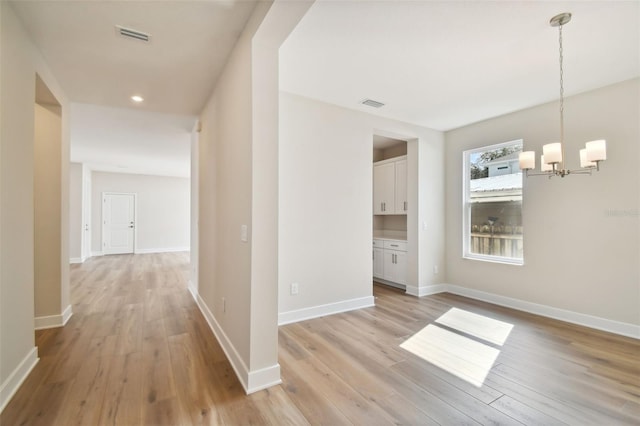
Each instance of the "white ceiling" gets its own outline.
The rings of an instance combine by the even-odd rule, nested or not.
[[[14,8],[69,98],[74,102],[120,107],[132,107],[130,96],[140,93],[145,99],[144,105],[136,107],[151,111],[188,115],[196,115],[200,113],[214,86],[216,80],[256,3],[252,1],[219,0],[214,1],[25,1],[13,2]],[[150,43],[124,38],[116,33],[115,24],[151,34]]]
[[[94,170],[114,172],[186,177],[190,177],[190,154],[191,132],[196,118],[189,116],[151,112],[147,111],[108,107],[89,104],[72,103],[71,108],[71,161],[89,165]]]
[[[570,11],[574,18],[565,28],[565,86],[568,96],[640,75],[639,1],[599,1],[330,1],[317,0],[281,49],[280,89],[318,100],[440,130],[446,130],[557,99],[558,91],[557,30],[547,23],[554,14]],[[72,102],[71,161],[87,161],[102,170],[184,175],[189,163],[188,132],[209,96],[230,51],[255,6],[255,1],[238,0],[184,1],[44,1],[13,1],[14,8]],[[149,45],[117,36],[114,26],[121,25],[152,34]],[[367,97],[387,104],[379,110],[358,104]],[[130,95],[139,93],[146,98],[142,105],[132,105]]]
[[[190,173],[190,133],[197,116],[202,110],[229,55],[255,6],[255,1],[216,0],[211,1],[15,1],[12,5],[68,97],[73,102],[71,113],[71,161],[88,163],[94,170],[189,177]],[[149,43],[124,38],[116,33],[116,24],[152,35]],[[145,98],[143,104],[135,104],[129,97],[137,93]]]
[[[574,18],[563,29],[565,61],[565,94],[571,95],[635,77],[640,74],[639,1],[525,1],[317,1],[281,48],[280,81],[282,90],[326,102],[440,130],[447,130],[557,99],[559,93],[558,30],[549,25],[550,17],[562,12],[571,12]],[[379,109],[359,105],[367,97],[387,104]]]

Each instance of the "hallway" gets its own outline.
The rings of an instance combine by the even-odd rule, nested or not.
[[[187,288],[189,253],[164,253],[160,254],[122,255],[95,257],[80,265],[71,265],[71,288],[74,314],[65,327],[35,332],[40,361],[3,413],[0,419],[1,425],[73,425],[207,424],[212,423],[243,424],[272,415],[268,401],[272,393],[247,397]],[[262,411],[261,417],[256,415],[259,406]],[[282,393],[279,387],[274,392]]]

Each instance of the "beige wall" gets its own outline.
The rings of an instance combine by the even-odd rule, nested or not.
[[[241,225],[251,225],[251,145],[252,141],[251,122],[252,95],[251,90],[251,40],[255,26],[253,30],[246,28],[228,60],[224,71],[219,79],[214,93],[201,114],[202,130],[199,141],[200,149],[200,213],[200,245],[199,254],[201,259],[210,259],[199,263],[199,293],[246,365],[249,366],[251,251],[251,230],[249,230],[249,242],[240,241]],[[226,313],[222,308],[222,298],[226,298]]]
[[[83,165],[79,163],[70,163],[69,174],[69,258],[73,261],[78,261],[83,258],[82,249],[83,217]]]
[[[61,261],[61,167],[62,163],[61,152],[61,111],[59,106],[43,105],[35,104],[34,163],[34,278],[35,304],[35,317],[43,317],[61,314],[61,274],[62,266]]]
[[[135,240],[134,245],[136,252],[157,252],[181,250],[189,250],[190,241],[190,179],[178,177],[157,176],[93,171],[91,181],[91,195],[92,251],[97,254],[102,251],[102,192],[136,193],[136,217]]]
[[[435,284],[442,277],[433,275],[433,265],[444,266],[444,179],[443,162],[444,154],[443,133],[429,129],[335,106],[286,93],[280,93],[280,150],[279,263],[279,313],[285,314],[325,305],[340,306],[346,301],[372,297],[372,214],[373,134],[407,138],[409,187],[408,191],[409,213],[402,221],[409,237],[409,283],[412,291]],[[290,295],[290,284],[299,283],[299,295]],[[428,228],[423,230],[422,222],[428,223]]]
[[[259,3],[231,55],[211,97],[201,115],[202,131],[198,140],[199,238],[198,287],[201,300],[226,339],[223,343],[246,389],[251,392],[279,381],[279,366],[277,362],[277,240],[278,176],[277,172],[278,120],[278,94],[277,52],[280,45],[313,2],[278,2],[274,4]],[[247,225],[248,242],[240,241],[241,225]],[[226,301],[226,311],[223,310],[223,297]]]
[[[639,150],[640,130],[640,85],[637,79],[568,98],[565,103],[565,125],[567,166],[572,169],[579,165],[578,150],[586,141],[603,138],[607,140],[608,160],[591,176],[570,176],[563,178],[530,177],[524,180],[523,220],[524,228],[524,266],[498,264],[462,259],[461,232],[462,206],[462,152],[467,149],[523,138],[525,150],[536,150],[540,155],[543,144],[557,140],[558,120],[557,103],[547,104],[472,125],[446,133],[447,208],[447,279],[449,283],[517,299],[629,324],[640,324],[640,223],[639,218],[640,196]]]
[[[9,394],[26,367],[20,363],[28,359],[34,348],[34,123],[35,77],[37,72],[62,105],[61,142],[60,155],[67,160],[60,165],[60,197],[65,200],[59,207],[61,237],[58,262],[68,264],[68,211],[66,200],[68,196],[68,102],[37,50],[30,41],[9,3],[2,1],[0,5],[0,91],[2,95],[0,99],[0,177],[0,215],[1,221],[0,262],[0,386],[2,390],[0,406],[6,402],[4,398]],[[68,305],[68,270],[62,267],[58,314]]]

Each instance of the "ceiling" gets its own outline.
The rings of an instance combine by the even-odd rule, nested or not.
[[[550,18],[561,12],[571,12],[574,18],[563,29],[565,65],[565,94],[571,95],[636,77],[640,74],[640,1],[525,1],[316,1],[280,50],[280,82],[282,90],[326,102],[444,131],[558,99],[559,94],[558,29],[549,25]],[[385,103],[381,109],[360,105],[361,101],[368,98]]]
[[[73,102],[120,107],[132,107],[131,95],[138,94],[145,98],[144,104],[136,107],[151,111],[188,115],[198,115],[209,97],[219,74],[256,3],[251,1],[218,0],[214,1],[21,1],[11,3],[67,95]],[[116,31],[116,24],[152,35],[148,43],[122,37]]]
[[[118,108],[88,104],[72,103],[70,112],[72,117],[70,157],[72,161],[86,164],[93,170],[110,172],[143,174],[184,177],[190,177],[190,155],[191,131],[195,123],[195,117],[188,116]]]
[[[280,90],[342,106],[443,131],[554,100],[558,98],[558,60],[557,29],[550,27],[547,21],[558,12],[573,12],[573,19],[564,29],[566,95],[570,95],[639,76],[640,70],[639,1],[602,1],[364,1],[317,0],[280,50]],[[188,136],[256,2],[243,0],[177,1],[42,1],[16,1],[11,3],[72,103],[71,132],[71,161],[88,162],[102,170],[184,175],[189,163]],[[116,32],[115,24],[151,34],[150,44],[122,38]],[[359,104],[367,97],[387,104],[379,110]],[[129,96],[140,93],[146,100],[141,104],[133,104]]]
[[[217,0],[213,1],[15,1],[12,5],[71,102],[71,161],[89,164],[93,170],[188,177],[190,173],[190,134],[197,116],[201,112],[228,57],[255,6],[255,1]],[[122,37],[116,30],[117,25],[150,34],[149,43]],[[141,95],[145,101],[138,104],[129,99],[134,94]]]

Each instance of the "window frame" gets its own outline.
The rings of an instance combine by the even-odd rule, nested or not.
[[[462,197],[462,255],[463,259],[475,260],[489,262],[520,266],[524,265],[524,225],[522,234],[523,254],[522,258],[517,258],[493,255],[481,254],[471,252],[471,208],[473,203],[470,200],[470,177],[471,163],[470,159],[473,154],[494,150],[513,145],[520,144],[524,148],[524,140],[521,138],[500,143],[483,146],[463,151],[463,165],[462,176],[463,180]],[[524,187],[521,191],[521,210],[524,197]]]

